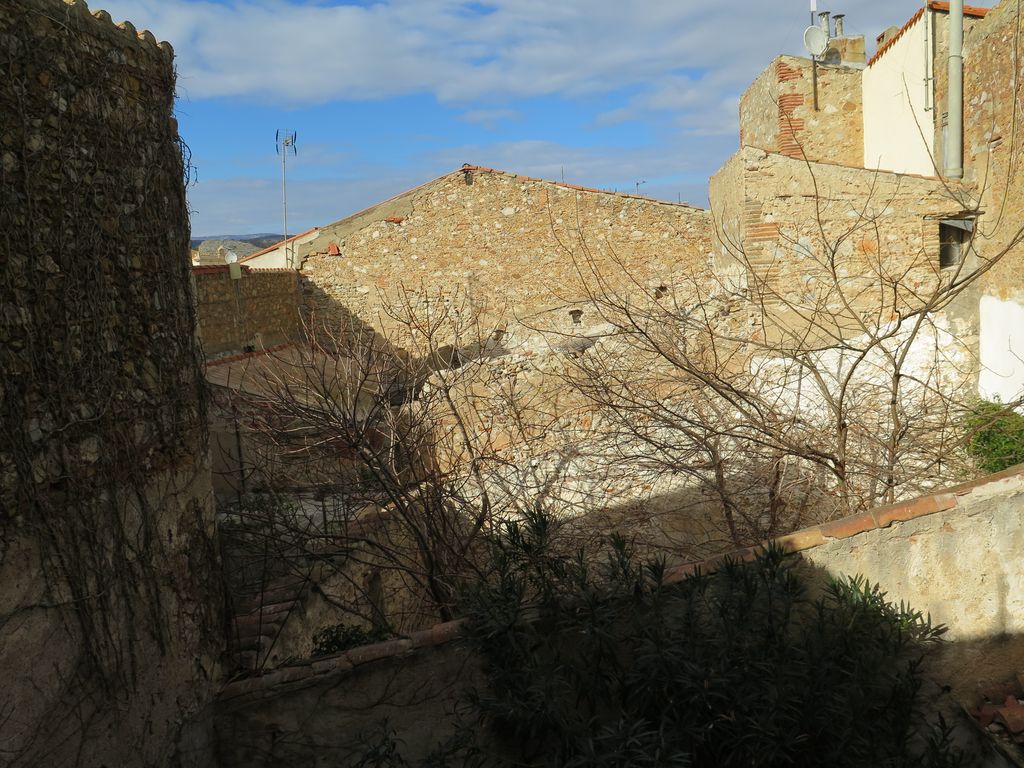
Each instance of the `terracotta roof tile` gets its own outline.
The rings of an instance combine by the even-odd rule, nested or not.
[[[873,64],[897,42],[922,16],[924,11],[923,6],[902,26],[898,32],[883,45],[867,63],[869,67]],[[964,15],[975,18],[984,18],[990,9],[964,5]],[[928,5],[929,10],[948,13],[950,4],[936,0],[932,0]]]
[[[249,255],[238,260],[240,264],[271,252],[279,248],[286,243],[291,242],[297,239],[305,236],[317,230],[319,227],[314,227],[273,244],[255,253]]]

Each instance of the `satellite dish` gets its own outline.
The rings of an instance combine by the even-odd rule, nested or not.
[[[809,26],[805,31],[803,37],[806,50],[814,57],[818,57],[826,52],[828,45],[828,38],[824,31],[818,26]]]

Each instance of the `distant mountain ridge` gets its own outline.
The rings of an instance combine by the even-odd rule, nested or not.
[[[226,241],[247,243],[255,247],[255,250],[260,250],[283,240],[283,235],[272,233],[256,233],[254,234],[245,234],[237,235],[233,234],[196,237],[192,238],[190,244],[191,248],[198,248],[203,242],[214,241],[222,242]]]

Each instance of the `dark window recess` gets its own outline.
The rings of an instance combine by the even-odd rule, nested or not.
[[[953,267],[961,263],[966,250],[971,240],[974,226],[973,220],[967,219],[948,219],[940,221],[939,228],[939,239],[940,243],[939,258],[941,268]]]
[[[580,325],[583,311],[578,309],[573,309],[569,313],[574,325]]]

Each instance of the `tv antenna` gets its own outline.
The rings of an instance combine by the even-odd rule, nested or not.
[[[818,60],[827,50],[829,44],[828,21],[827,23],[828,12],[820,14],[825,17],[824,28],[815,24],[815,13],[817,9],[817,0],[811,0],[811,24],[805,31],[803,37],[804,45],[812,60],[812,75],[813,107],[815,111],[819,111],[818,96],[818,79],[817,64]]]
[[[289,268],[293,268],[293,253],[288,241],[287,195],[286,180],[286,167],[289,151],[297,157],[297,132],[286,129],[277,129],[275,136],[276,152],[281,156],[282,168],[282,200],[283,222],[283,243],[285,250],[286,263]]]

